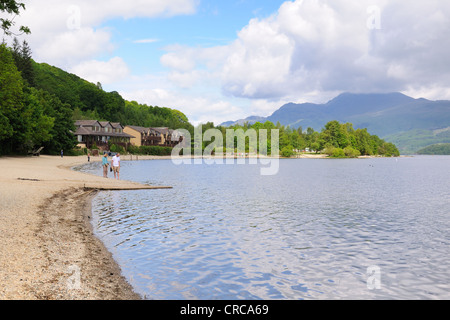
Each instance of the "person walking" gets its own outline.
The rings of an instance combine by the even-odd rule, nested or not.
[[[119,173],[120,175],[120,153],[117,153],[117,154],[113,156],[112,161],[112,167],[114,174],[114,178],[118,180],[120,180]]]
[[[108,178],[108,171],[109,163],[107,157],[107,153],[104,153],[104,155],[102,159],[103,174],[104,178]]]

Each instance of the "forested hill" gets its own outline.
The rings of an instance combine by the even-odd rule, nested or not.
[[[189,129],[191,126],[186,116],[179,111],[165,107],[150,106],[124,100],[118,92],[105,92],[100,83],[94,84],[87,81],[75,75],[53,66],[43,63],[37,63],[33,61],[33,70],[35,74],[35,86],[58,97],[62,102],[70,105],[76,119],[100,119],[115,122],[119,122],[125,125],[132,125],[154,127],[184,128]]]
[[[44,146],[44,153],[59,153],[60,149],[71,150],[76,144],[75,138],[71,132],[74,128],[73,120],[84,119],[92,119],[119,122],[125,125],[132,125],[154,127],[184,128],[192,131],[193,127],[183,113],[177,110],[165,107],[149,106],[133,101],[126,101],[116,92],[105,92],[102,88],[100,83],[94,84],[61,69],[44,63],[36,63],[32,58],[31,50],[25,40],[21,45],[16,39],[11,49],[4,44],[0,44],[0,155],[9,154],[22,154],[38,147]]]

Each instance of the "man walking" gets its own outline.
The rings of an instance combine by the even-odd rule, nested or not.
[[[117,154],[113,156],[112,161],[112,167],[114,174],[114,178],[120,180],[119,176],[120,170],[120,153],[117,153]]]

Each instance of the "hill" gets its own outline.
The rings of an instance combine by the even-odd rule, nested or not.
[[[304,130],[309,127],[319,131],[328,121],[337,120],[341,122],[351,122],[355,128],[364,128],[386,140],[397,145],[402,154],[410,154],[425,146],[438,143],[450,142],[450,101],[432,101],[425,99],[415,99],[400,93],[372,94],[362,94],[344,93],[324,104],[303,103],[301,104],[289,103],[276,110],[273,114],[258,121],[269,121],[296,128],[300,127]],[[247,121],[251,124],[256,121],[245,119],[241,121]],[[228,122],[225,124],[232,124],[235,122]]]
[[[192,126],[184,114],[177,110],[164,107],[150,106],[133,101],[125,101],[117,91],[105,92],[100,83],[94,84],[61,69],[44,63],[32,62],[36,89],[44,90],[57,97],[64,103],[68,104],[74,112],[74,118],[81,119],[92,119],[105,120],[115,122],[119,122],[125,125],[135,125],[147,127],[169,127],[175,129],[183,128],[189,130]]]
[[[124,125],[134,125],[148,127],[168,127],[174,129],[186,129],[193,132],[193,127],[186,116],[178,110],[164,107],[150,106],[133,101],[125,101],[118,92],[105,92],[100,83],[94,84],[61,69],[44,63],[36,63],[31,57],[31,52],[25,40],[22,45],[15,38],[13,47],[9,48],[5,43],[0,44],[0,155],[15,154],[24,154],[39,147],[44,147],[44,153],[57,154],[62,150],[72,150],[76,144],[76,140],[73,134],[74,126],[74,120],[91,119],[119,122]]]
[[[429,146],[419,150],[417,153],[417,154],[426,155],[450,155],[450,143],[444,143],[442,144],[437,144]]]

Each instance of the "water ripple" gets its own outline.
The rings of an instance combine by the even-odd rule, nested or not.
[[[149,299],[449,299],[449,207],[450,174],[448,158],[419,158],[385,159],[326,161],[305,160],[281,161],[279,175],[266,177],[260,176],[258,166],[245,165],[209,166],[205,165],[175,166],[169,161],[142,161],[124,164],[121,174],[124,178],[154,184],[173,185],[173,190],[106,192],[99,193],[93,204],[93,223],[95,232],[106,244],[137,291]],[[367,269],[371,265],[381,269],[381,289],[369,290]],[[92,172],[98,169],[91,165],[83,170]]]

